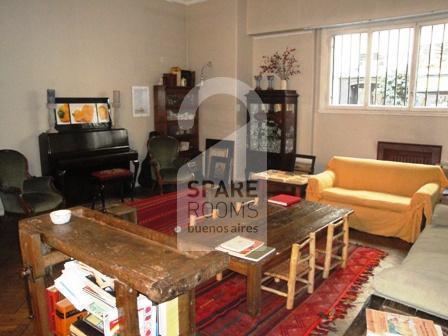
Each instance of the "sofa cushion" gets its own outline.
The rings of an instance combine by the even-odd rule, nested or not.
[[[369,207],[372,208],[385,209],[397,212],[402,212],[409,209],[411,202],[411,198],[407,197],[377,192],[361,190],[353,190],[335,187],[331,188],[327,188],[322,192],[324,199],[334,202],[350,204]]]
[[[409,269],[406,267],[401,266],[387,269],[375,276],[373,284],[377,294],[384,297],[439,317],[444,319],[448,319],[448,286],[446,286],[448,279],[439,274],[435,265],[433,272],[421,272],[417,269]],[[446,265],[437,265],[437,267],[446,267]]]
[[[375,276],[373,285],[377,294],[390,299],[443,318],[448,319],[448,277],[448,270],[446,261],[448,257],[448,226],[438,226],[430,225],[421,234],[400,266],[386,269]],[[439,215],[442,210],[438,210]],[[445,217],[446,222],[448,217]]]
[[[405,263],[412,260],[411,256],[415,254],[433,253],[444,256],[446,261],[448,257],[448,226],[439,226],[431,224],[431,225],[427,227],[419,237],[409,252],[404,262]],[[448,270],[448,267],[445,268]]]
[[[443,172],[440,166],[407,163],[365,159],[352,158],[335,156],[329,161],[327,169],[332,170],[336,177],[334,186],[347,189],[358,190],[366,190],[410,197],[421,187],[426,184],[432,182],[437,183],[443,187],[448,186],[448,181]]]

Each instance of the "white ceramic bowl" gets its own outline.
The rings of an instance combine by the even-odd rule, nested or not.
[[[51,221],[55,224],[65,224],[69,222],[71,218],[71,210],[63,209],[64,210],[59,210],[51,212],[50,215]]]

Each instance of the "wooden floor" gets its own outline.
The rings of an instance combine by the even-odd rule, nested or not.
[[[0,217],[0,310],[0,336],[19,336],[34,335],[32,327],[32,322],[28,317],[28,313],[23,280],[19,278],[19,270],[21,265],[17,229],[17,221],[12,219],[6,220]],[[400,263],[409,250],[410,245],[398,239],[378,237],[355,231],[351,231],[351,241],[357,242],[362,244],[376,247],[386,251],[390,254],[386,258],[376,270],[378,271],[385,267],[389,267]],[[346,318],[336,322],[336,332],[332,335],[342,335],[356,316],[361,308],[363,304],[372,291],[371,282],[365,285],[364,291],[359,295],[354,308],[350,310]]]

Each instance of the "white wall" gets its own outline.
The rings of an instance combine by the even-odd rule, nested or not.
[[[331,0],[248,0],[247,4],[248,8],[248,17],[247,22],[249,34],[258,34],[299,29],[307,27],[314,27],[324,25],[330,25],[355,22],[376,19],[389,18],[419,14],[436,12],[448,10],[448,1],[443,0]]]
[[[140,85],[151,86],[157,83],[161,75],[174,65],[185,66],[186,62],[185,7],[162,0],[82,0],[70,1],[42,0],[38,1],[14,0],[15,1],[0,1],[0,148],[12,148],[20,151],[29,158],[31,174],[40,174],[38,135],[48,128],[46,104],[46,88],[55,88],[57,96],[111,96],[113,88],[120,90],[122,104],[119,116],[119,125],[128,129],[132,147],[139,151],[140,158],[146,154],[146,140],[148,132],[153,129],[153,117],[132,118],[131,85]]]
[[[189,6],[186,10],[187,25],[187,49],[188,67],[196,71],[197,83],[200,79],[201,67],[209,61],[213,64],[212,68],[207,70],[205,74],[207,79],[214,77],[235,77],[237,60],[236,46],[237,22],[237,0],[211,0]],[[203,102],[200,107],[199,132],[201,149],[205,149],[205,138],[223,139],[235,130],[235,101],[233,97],[226,95],[216,95]]]

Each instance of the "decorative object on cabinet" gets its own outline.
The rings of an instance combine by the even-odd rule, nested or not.
[[[255,76],[254,77],[256,83],[255,88],[255,90],[261,90],[261,85],[262,75],[260,74]]]
[[[271,169],[275,169],[289,171],[293,170],[296,152],[297,124],[297,113],[298,95],[296,91],[290,90],[262,90],[260,91],[252,91],[246,95],[247,99],[247,128],[248,132],[247,136],[248,140],[247,147],[247,173],[254,171],[256,163],[266,160],[266,167],[262,170]]]
[[[112,118],[112,126],[117,127],[118,127],[118,117],[119,109],[121,106],[120,95],[120,91],[118,90],[113,90],[113,96],[112,105],[113,109]]]
[[[54,100],[52,114],[56,130],[59,131],[69,131],[83,129],[110,129],[112,124],[110,111],[109,98],[105,97],[86,98],[82,97],[78,98],[74,98],[56,97]]]
[[[267,77],[268,83],[267,91],[268,90],[273,90],[274,88],[274,75],[268,75]]]
[[[46,133],[54,133],[58,131],[55,128],[55,124],[54,109],[56,108],[55,97],[55,90],[53,89],[47,89],[47,104],[48,114],[49,128]]]
[[[198,130],[198,116],[197,89],[190,87],[176,87],[154,86],[154,96],[155,130],[161,134],[176,138],[181,145],[181,157],[192,158],[198,154],[199,143]]]
[[[166,87],[176,87],[176,75],[174,74],[168,73],[164,73],[163,76],[163,85]]]
[[[133,86],[132,89],[132,96],[133,116],[136,117],[142,117],[149,116],[150,114],[149,87],[143,86]]]
[[[294,54],[297,49],[286,47],[285,51],[281,54],[277,51],[271,56],[263,56],[263,63],[260,67],[262,73],[269,74],[273,74],[278,76],[281,80],[280,87],[281,90],[287,90],[287,82],[291,77],[300,73],[298,62]],[[269,75],[268,78],[269,81]]]

